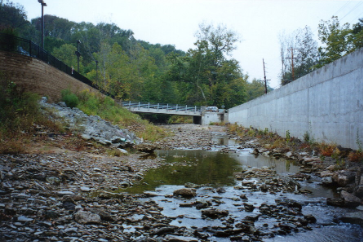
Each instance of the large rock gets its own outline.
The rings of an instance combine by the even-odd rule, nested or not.
[[[184,188],[176,190],[173,193],[174,196],[178,196],[187,197],[187,198],[190,197],[195,197],[196,195],[196,189],[190,188]]]
[[[357,197],[352,194],[347,192],[343,190],[341,193],[341,198],[344,199],[344,206],[347,207],[354,208],[360,205],[361,204],[361,200]]]
[[[363,226],[363,211],[354,211],[356,212],[352,212],[344,214],[343,216],[338,219],[342,221],[342,222],[358,224],[362,226]]]
[[[157,150],[157,146],[156,146],[152,144],[146,143],[142,143],[135,146],[135,147],[138,151],[148,153],[153,153],[156,148]]]
[[[335,182],[340,186],[344,187],[353,182],[354,182],[355,178],[355,173],[349,171],[343,170],[341,171],[339,171],[334,174],[333,177],[334,182]]]
[[[81,224],[99,223],[101,222],[101,217],[97,214],[92,213],[87,211],[78,211],[74,216],[75,221]]]
[[[228,216],[229,212],[226,210],[212,209],[208,209],[206,210],[202,210],[202,215],[203,215],[210,218],[214,218],[214,219],[216,218]]]

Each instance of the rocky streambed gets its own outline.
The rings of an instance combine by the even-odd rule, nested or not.
[[[254,140],[242,141],[233,136],[226,139],[224,128],[216,126],[206,127],[195,125],[174,125],[168,127],[176,134],[157,144],[163,151],[157,151],[156,158],[147,157],[144,153],[133,152],[117,157],[85,151],[73,151],[65,149],[54,149],[50,152],[0,156],[0,221],[0,241],[291,241],[295,238],[301,238],[295,241],[320,241],[333,235],[333,241],[362,241],[362,228],[355,223],[361,223],[362,215],[359,198],[360,172],[352,168],[337,172],[327,161],[322,162],[310,154],[275,151],[271,153],[258,146]],[[117,146],[124,149],[125,140],[131,141],[131,134],[124,132],[119,142],[107,142],[118,137],[105,136],[93,131],[93,137],[104,137],[97,140],[108,147]],[[296,162],[276,161],[276,157],[294,158]],[[257,155],[263,160],[256,160],[250,153]],[[333,188],[321,188],[323,183]],[[286,168],[276,169],[281,164]],[[80,113],[82,119],[88,119]]]

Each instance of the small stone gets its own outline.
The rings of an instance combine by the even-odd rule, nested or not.
[[[83,192],[89,192],[91,189],[89,187],[83,186],[79,188],[81,189],[80,190]]]
[[[60,196],[64,196],[69,195],[71,196],[75,194],[74,193],[70,191],[60,191],[56,193]]]
[[[100,223],[101,221],[101,217],[97,214],[92,213],[87,211],[78,211],[74,216],[76,222],[83,224],[96,223]]]
[[[19,216],[17,219],[18,222],[29,222],[34,220],[34,219],[23,216]]]

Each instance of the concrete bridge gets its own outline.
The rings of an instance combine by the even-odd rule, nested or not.
[[[164,114],[186,116],[193,116],[193,123],[206,125],[212,122],[219,122],[224,121],[224,114],[225,110],[221,109],[217,112],[210,112],[206,111],[205,107],[193,106],[174,104],[154,104],[148,103],[134,102],[128,101],[130,102],[122,102],[122,106],[126,108],[132,112],[139,113],[145,113]]]

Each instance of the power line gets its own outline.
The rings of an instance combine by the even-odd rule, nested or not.
[[[358,8],[359,6],[363,4],[363,2],[358,2],[358,4],[351,9],[344,17],[340,19],[341,21],[347,16],[354,10]]]
[[[352,2],[350,1],[346,3],[333,15],[336,16],[337,16],[338,13],[349,4]]]

